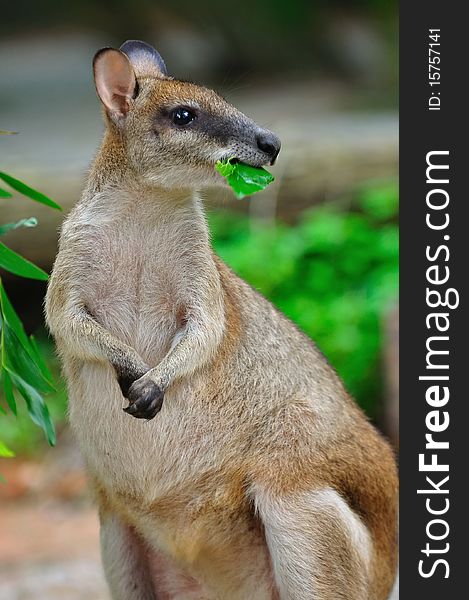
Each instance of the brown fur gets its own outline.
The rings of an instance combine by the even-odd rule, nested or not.
[[[348,396],[335,372],[310,340],[213,254],[201,204],[194,189],[223,183],[213,168],[216,159],[232,155],[257,167],[275,159],[279,142],[209,89],[169,79],[154,51],[140,44],[125,46],[128,55],[116,50],[104,50],[94,59],[97,88],[106,110],[106,132],[82,198],[65,223],[46,301],[47,319],[62,358],[69,389],[71,422],[84,454],[101,517],[103,561],[113,600],[274,600],[386,600],[395,575],[397,482],[393,453]],[[171,121],[176,106],[186,106],[197,112],[194,122],[182,128]],[[268,156],[258,140],[261,135],[273,143]]]

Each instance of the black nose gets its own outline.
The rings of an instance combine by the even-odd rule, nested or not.
[[[271,132],[263,131],[257,135],[257,145],[260,150],[268,155],[270,159],[270,164],[274,163],[277,157],[280,150],[281,145],[280,140],[276,135]]]

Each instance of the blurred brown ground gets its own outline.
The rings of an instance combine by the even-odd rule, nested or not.
[[[56,468],[56,460],[49,455],[41,463],[0,460],[0,469],[9,484],[0,488],[0,600],[109,600],[100,563],[98,520],[96,512],[87,498],[85,481],[82,469],[78,466],[73,470],[60,466]],[[63,445],[59,439],[58,447],[50,452],[76,455],[76,448],[67,440]],[[398,600],[399,592],[397,587],[390,600]]]

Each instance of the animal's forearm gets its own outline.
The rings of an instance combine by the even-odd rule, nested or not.
[[[198,328],[189,328],[176,342],[171,349],[157,366],[149,371],[148,375],[164,390],[177,378],[190,374],[206,363],[214,352],[218,344],[216,339],[211,335]]]
[[[124,410],[133,416],[139,418],[150,419],[154,417],[161,408],[165,391],[172,382],[179,378],[190,374],[208,362],[211,357],[215,354],[223,334],[224,328],[223,320],[220,319],[216,327],[208,327],[201,323],[189,322],[183,333],[179,334],[170,350],[160,363],[141,378],[133,383],[129,390],[128,398],[131,405]]]
[[[48,317],[52,332],[67,347],[71,354],[84,360],[91,360],[109,362],[115,369],[119,384],[125,396],[132,383],[143,375],[149,370],[149,366],[145,363],[135,349],[120,340],[96,321],[84,305],[75,305],[68,310],[65,317],[63,316],[58,320]]]

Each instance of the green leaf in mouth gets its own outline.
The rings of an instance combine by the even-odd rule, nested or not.
[[[226,178],[228,183],[235,193],[236,197],[240,199],[264,189],[274,180],[274,176],[266,170],[262,168],[258,168],[239,162],[232,162],[234,158],[222,161],[217,161],[215,168],[222,176]]]

